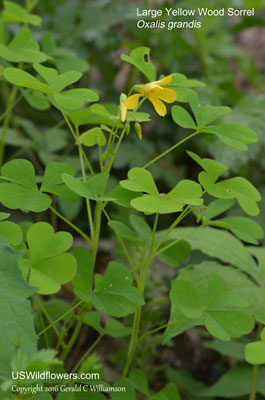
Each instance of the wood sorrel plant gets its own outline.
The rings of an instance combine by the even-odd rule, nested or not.
[[[257,204],[261,199],[259,192],[249,181],[242,177],[222,178],[228,168],[223,164],[188,151],[190,159],[201,168],[197,181],[182,179],[167,193],[160,193],[151,173],[149,167],[188,140],[198,135],[210,135],[238,151],[246,151],[248,145],[259,139],[251,128],[242,125],[218,123],[220,119],[232,111],[229,107],[202,105],[194,87],[204,85],[177,72],[158,80],[156,70],[150,59],[150,49],[141,46],[121,58],[138,69],[147,83],[133,86],[128,95],[122,94],[115,112],[98,103],[99,96],[94,90],[71,87],[83,77],[74,55],[69,56],[68,67],[64,71],[57,69],[58,59],[62,53],[51,39],[46,37],[42,39],[43,51],[32,35],[29,25],[40,25],[41,19],[31,12],[37,1],[27,1],[25,8],[6,0],[1,18],[0,47],[2,82],[10,89],[2,119],[0,158],[1,164],[0,203],[8,209],[36,213],[38,222],[9,222],[10,213],[1,212],[0,234],[1,280],[1,319],[5,325],[0,339],[1,355],[0,369],[2,381],[2,398],[21,398],[20,391],[12,392],[18,371],[64,370],[64,362],[70,354],[84,323],[99,334],[94,343],[90,346],[72,369],[71,373],[96,371],[97,361],[92,351],[104,336],[129,337],[127,356],[121,373],[121,380],[114,387],[126,387],[122,399],[136,399],[136,390],[140,398],[173,400],[180,398],[176,384],[169,383],[157,395],[150,391],[147,378],[142,370],[132,368],[138,348],[153,334],[164,331],[162,342],[165,346],[171,339],[192,327],[203,326],[215,338],[226,342],[249,333],[254,329],[255,321],[260,324],[259,333],[265,321],[264,297],[265,271],[265,250],[256,246],[263,233],[258,224],[247,217],[219,217],[237,202],[246,215],[255,216],[260,212]],[[5,163],[5,143],[10,133],[15,105],[23,99],[33,108],[44,111],[54,106],[62,116],[61,125],[66,125],[78,152],[80,165],[56,161],[48,162],[43,174],[36,173],[33,163],[25,158],[14,158]],[[187,103],[187,108],[174,104],[171,110],[173,121],[188,132],[184,138],[143,166],[130,169],[127,178],[110,190],[108,183],[122,141],[135,131],[142,138],[142,125],[151,118],[144,110],[146,98],[152,103],[159,118],[167,113],[166,103]],[[146,283],[155,258],[175,267],[189,256],[192,250],[199,250],[209,257],[207,261],[180,269],[177,278],[173,280],[169,294],[171,309],[169,321],[158,327],[154,321],[147,330],[143,328],[141,317],[146,304]],[[113,232],[123,252],[125,262],[111,261],[103,275],[94,273],[102,225],[107,223]],[[258,382],[258,364],[265,363],[265,356],[256,353],[264,351],[264,333],[260,338],[258,333],[258,341],[246,347],[247,362],[254,364],[252,378],[244,395],[250,392],[250,399],[255,399]],[[74,203],[84,198],[87,213],[87,229],[82,230],[57,209],[61,198]],[[87,246],[72,249],[73,236],[67,232],[56,232],[48,220],[47,210],[62,220],[87,242]],[[57,293],[63,284],[72,283],[74,300],[71,306],[59,301],[48,300],[42,296]],[[131,209],[130,227],[111,217],[113,206]],[[41,383],[56,396],[59,383],[34,376],[29,383]],[[14,37],[7,44],[4,38],[10,22],[22,24]],[[70,388],[77,382],[92,383],[92,374],[89,379],[66,377],[62,384]],[[193,214],[196,220],[195,227],[179,227],[185,217]],[[173,222],[165,229],[160,229],[164,214],[173,214]],[[213,387],[200,391],[199,396],[219,396]],[[89,146],[98,150],[98,163],[90,160]],[[87,398],[104,399],[104,394],[91,392]],[[130,326],[119,320],[130,315],[134,316]],[[113,400],[121,398],[118,390],[109,393]],[[25,388],[30,384],[21,378],[18,385]],[[67,398],[67,392],[60,392],[56,398],[61,399]],[[108,315],[104,327],[101,322],[101,314]],[[153,220],[151,228],[146,221],[145,214]],[[101,371],[100,382],[107,386]],[[53,128],[49,132],[52,141]],[[39,396],[29,393],[30,398]],[[47,393],[46,399],[54,398]],[[241,241],[251,245],[245,247]],[[31,153],[26,154],[34,161]]]

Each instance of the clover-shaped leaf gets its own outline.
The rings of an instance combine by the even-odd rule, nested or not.
[[[29,29],[27,28],[22,28],[7,46],[0,44],[0,49],[1,57],[8,61],[13,62],[26,62],[31,63],[38,62],[42,62],[46,61],[48,57],[45,53],[41,52],[39,45],[33,38]]]
[[[209,224],[214,226],[218,226],[229,230],[236,236],[240,239],[246,242],[254,244],[258,244],[258,239],[262,238],[264,234],[263,230],[257,222],[248,218],[242,217],[227,217],[220,219],[216,220],[212,220]]]
[[[36,212],[40,212],[46,210],[51,205],[51,200],[49,196],[39,191],[36,183],[34,167],[29,161],[22,159],[17,159],[9,162],[4,165],[1,170],[2,175],[1,180],[10,181],[7,183],[0,183],[0,202],[6,207],[12,209],[17,209],[19,208]]]
[[[125,189],[137,192],[143,192],[157,196],[159,193],[153,178],[150,172],[143,168],[138,168],[136,167],[129,170],[128,175],[128,180],[126,180],[120,181],[120,185]]]
[[[101,196],[101,193],[104,188],[107,181],[109,177],[109,173],[102,173],[95,175],[90,178],[85,182],[81,181],[69,174],[63,173],[62,178],[67,187],[72,191],[82,197],[97,201],[109,201],[114,199],[109,197]]]
[[[99,127],[95,127],[82,133],[78,139],[78,143],[80,143],[86,146],[90,147],[96,145],[100,146],[104,146],[106,144],[106,140],[105,136],[102,131]]]
[[[122,317],[134,312],[137,306],[144,304],[143,294],[136,288],[132,286],[133,280],[132,275],[126,267],[116,262],[110,262],[104,276],[96,275],[95,290],[88,293],[90,300],[98,311],[118,317]]]
[[[248,307],[248,303],[243,297],[235,296],[232,290],[228,288],[224,280],[214,273],[202,281],[193,283],[190,280],[178,279],[173,283],[170,295],[172,306],[171,315],[168,328],[166,330],[164,337],[164,342],[175,336],[190,327],[204,324],[208,331],[214,336],[222,340],[229,340],[250,332],[254,326],[254,322],[251,316],[245,312],[238,309]]]
[[[245,348],[245,355],[246,361],[250,363],[251,364],[259,365],[261,364],[265,364],[265,328],[263,328],[262,333],[261,331],[260,338],[261,340],[256,341],[252,343],[247,344]]]
[[[75,174],[75,170],[71,164],[59,162],[50,162],[46,168],[45,171],[42,183],[40,190],[42,192],[46,192],[55,194],[60,197],[62,197],[70,201],[75,201],[80,197],[69,189],[64,182],[62,178],[62,173],[66,173],[72,176]]]
[[[259,211],[259,208],[257,204],[261,199],[261,196],[257,189],[246,179],[242,177],[236,177],[215,183],[209,174],[205,172],[201,172],[199,175],[199,180],[201,184],[208,193],[215,197],[223,199],[229,199],[236,198],[241,208],[248,214],[254,216],[258,215]]]
[[[151,61],[150,58],[150,48],[146,47],[139,47],[133,50],[132,50],[129,56],[125,54],[121,54],[121,59],[133,65],[137,68],[147,77],[149,81],[154,81],[156,77],[156,71],[155,67]]]
[[[197,154],[190,151],[187,151],[188,155],[204,169],[209,175],[214,182],[219,178],[222,173],[228,170],[228,167],[224,164],[212,159],[204,158],[205,159],[200,158]]]
[[[54,233],[53,227],[49,224],[44,222],[40,222],[31,226],[27,232],[27,238],[28,250],[20,261],[20,267],[24,277],[29,283],[32,286],[38,287],[38,293],[43,294],[50,294],[58,292],[60,289],[62,284],[69,282],[75,275],[77,268],[77,263],[75,257],[69,253],[65,253],[72,245],[72,236],[66,232],[60,232]]]
[[[24,8],[21,6],[13,2],[9,1],[4,1],[3,20],[5,22],[17,22],[26,24],[39,25],[41,24],[41,19],[38,15],[30,13]]]

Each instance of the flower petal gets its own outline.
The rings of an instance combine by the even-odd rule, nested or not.
[[[152,96],[148,97],[148,98],[152,103],[157,113],[161,116],[165,116],[167,112],[167,110],[164,104],[159,98]]]
[[[168,103],[172,103],[177,100],[177,95],[175,91],[171,89],[167,88],[161,88],[160,90],[156,90],[156,96],[160,99]]]
[[[171,83],[172,79],[172,76],[170,75],[167,76],[159,80],[154,82],[155,83],[161,86],[165,85],[169,85],[167,84]]]
[[[120,114],[121,122],[125,122],[127,113],[127,108],[125,102],[121,102],[120,105]]]
[[[132,110],[136,108],[137,107],[139,102],[139,98],[143,96],[142,94],[135,94],[130,96],[126,99],[125,104],[127,108],[128,109]]]

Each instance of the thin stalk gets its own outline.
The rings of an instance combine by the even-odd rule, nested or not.
[[[14,108],[23,97],[21,94],[20,96],[18,96],[16,100],[13,102],[11,110]],[[8,110],[6,110],[1,114],[0,118],[0,122],[4,119],[8,112]],[[1,40],[0,42],[1,44]]]
[[[141,314],[142,306],[139,306],[136,311],[134,317],[132,332],[129,349],[128,351],[128,355],[122,374],[122,379],[125,379],[134,357],[138,344],[138,338],[141,318]],[[151,242],[150,249],[149,253],[142,267],[140,275],[139,291],[140,289],[144,295],[145,283],[145,279],[149,264],[153,256],[153,252],[154,250],[156,233],[159,214],[155,214],[155,220],[153,226]]]
[[[113,225],[111,220],[107,212],[103,209],[103,211],[108,221],[116,236],[120,243],[127,258],[133,272],[136,283],[139,288],[139,280],[134,264],[128,251],[123,241],[114,225]]]
[[[78,320],[72,335],[61,355],[61,360],[65,360],[72,348],[76,341],[82,327],[83,322],[85,314],[84,311],[78,318]]]
[[[60,334],[55,324],[54,325],[52,319],[45,308],[42,304],[40,300],[39,300],[37,296],[35,296],[35,301],[49,322],[51,324],[54,331],[58,338],[60,335]]]
[[[52,327],[63,319],[74,310],[84,302],[84,300],[81,300],[77,303],[66,312],[54,321],[44,329],[37,334],[39,336],[40,336],[50,329],[50,328],[54,328]]]
[[[252,374],[251,387],[249,400],[256,400],[257,383],[258,379],[258,373],[259,365],[255,364],[252,369]],[[257,336],[257,340],[260,340],[260,335],[263,328],[263,326],[261,323],[258,325]]]
[[[93,240],[94,232],[93,219],[91,210],[90,201],[87,197],[86,199],[86,203],[88,218],[90,229],[91,237]],[[83,180],[83,182],[86,182],[86,174],[83,156],[82,151],[82,147],[78,140],[77,144],[78,146],[79,156],[81,168]],[[77,129],[76,132],[77,139],[79,139],[79,133]]]
[[[193,133],[180,141],[165,151],[143,166],[142,168],[147,168],[149,167],[157,161],[175,149],[186,141],[190,139],[196,135],[200,133],[200,131],[197,131]]]
[[[0,146],[0,169],[2,166],[4,157],[5,143],[6,134],[9,126],[11,116],[11,112],[13,107],[13,105],[17,92],[18,89],[17,86],[13,86],[10,94],[8,98],[6,115],[5,116],[3,124],[2,131]]]
[[[190,208],[190,206],[187,206],[182,212],[170,226],[163,236],[162,237],[160,241],[158,242],[157,247],[158,248],[165,240],[169,234],[191,211]]]
[[[104,336],[106,334],[100,334],[97,339],[93,343],[84,354],[74,367],[72,371],[73,373],[77,371],[79,367],[82,363],[87,357],[91,352],[94,349]]]
[[[188,319],[186,318],[184,318],[184,319],[176,321],[175,321],[172,323],[170,323],[164,324],[147,332],[141,336],[138,340],[138,344],[139,343],[142,341],[147,337],[161,330],[173,325],[184,322]]]
[[[50,210],[61,219],[68,225],[78,233],[79,233],[79,235],[83,237],[90,246],[91,248],[92,244],[92,243],[89,237],[80,229],[74,224],[57,211],[54,207],[50,206]]]

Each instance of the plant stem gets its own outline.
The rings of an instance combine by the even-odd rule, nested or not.
[[[134,317],[132,332],[129,349],[128,352],[128,356],[123,370],[121,379],[125,379],[132,362],[134,355],[138,345],[138,338],[141,318],[141,314],[142,306],[139,306],[136,311]],[[152,258],[155,244],[155,239],[159,214],[156,214],[153,226],[151,243],[150,248],[149,254],[144,262],[141,270],[140,277],[139,289],[144,295],[145,283],[145,279],[149,264]]]
[[[51,325],[52,323],[52,327],[54,331],[58,338],[60,335],[60,334],[55,324],[53,324],[52,318],[51,318],[43,305],[37,296],[35,296],[35,301],[41,310],[42,312],[46,317],[50,323]]]
[[[39,336],[40,336],[45,333],[45,332],[51,328],[54,328],[52,327],[63,319],[69,314],[76,308],[81,305],[84,301],[85,300],[81,300],[77,303],[66,312],[54,321],[44,329],[37,334]]]
[[[92,246],[92,243],[89,237],[80,229],[74,224],[57,211],[54,207],[50,206],[50,210],[67,224],[84,238],[89,245]]]
[[[194,132],[190,135],[186,137],[168,149],[143,166],[142,168],[146,168],[150,167],[150,166],[161,158],[168,154],[168,153],[172,151],[182,144],[186,141],[190,139],[196,135],[202,132],[198,131],[195,131],[197,132]]]
[[[61,360],[65,360],[67,356],[71,350],[78,336],[82,326],[85,314],[83,311],[82,314],[78,316],[78,320],[72,335],[61,355]]]
[[[94,349],[104,336],[106,334],[100,334],[97,339],[93,343],[84,354],[74,367],[72,371],[72,372],[76,372],[79,367],[82,363],[87,357],[93,349]]]
[[[103,209],[103,211],[108,221],[116,236],[120,243],[127,258],[132,270],[138,287],[139,287],[139,281],[137,273],[133,262],[125,245],[117,230],[113,224],[107,212]]]
[[[11,113],[17,92],[18,89],[17,86],[13,86],[10,94],[8,98],[7,107],[7,108],[3,124],[2,131],[0,147],[0,170],[1,168],[3,163],[5,146],[5,141],[7,130],[9,126],[11,115]]]
[[[256,390],[258,375],[258,365],[253,365],[252,371],[252,375],[251,388],[249,400],[256,400]]]
[[[256,400],[257,383],[258,377],[258,373],[259,365],[255,364],[252,369],[252,374],[251,387],[249,400]],[[257,340],[260,340],[260,334],[263,328],[263,326],[261,323],[258,325],[257,336]]]
[[[90,201],[87,197],[86,199],[86,203],[88,218],[90,229],[91,238],[93,239],[94,233],[93,219],[91,210]],[[83,157],[82,151],[82,147],[78,140],[77,144],[78,146],[79,156],[81,168],[83,180],[83,182],[86,182],[86,175]],[[76,132],[77,139],[79,139],[79,133],[77,129]]]

